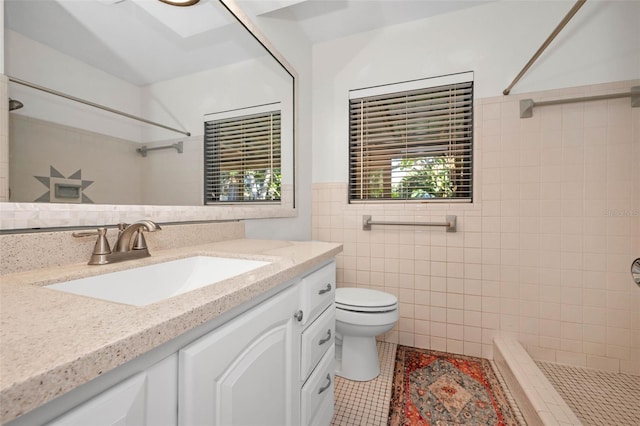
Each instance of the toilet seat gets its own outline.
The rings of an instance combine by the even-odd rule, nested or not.
[[[393,295],[383,292],[371,289],[363,288],[336,288],[335,298],[336,308],[348,311],[368,313],[383,313],[393,311],[397,309],[397,298]]]

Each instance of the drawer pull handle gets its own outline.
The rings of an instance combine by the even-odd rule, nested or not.
[[[332,329],[328,329],[327,333],[327,337],[324,338],[319,341],[319,345],[322,345],[326,343],[331,340],[332,335],[331,330]]]
[[[294,317],[298,322],[302,321],[303,317],[303,312],[302,310],[298,310],[294,315]]]
[[[326,377],[326,378],[328,381],[328,383],[324,386],[319,389],[318,394],[320,394],[327,390],[332,385],[331,376],[329,372]]]
[[[331,291],[332,289],[332,287],[330,283],[329,282],[326,286],[326,288],[319,290],[318,294],[321,295],[322,295]]]

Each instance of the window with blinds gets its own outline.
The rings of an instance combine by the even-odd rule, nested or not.
[[[210,120],[205,122],[204,149],[204,204],[214,204],[228,202],[238,203],[247,202],[275,202],[281,200],[281,115],[279,110]]]
[[[384,87],[351,92],[349,111],[350,140],[349,145],[349,201],[415,200],[428,201],[472,201],[473,103],[473,81],[472,80],[423,88],[414,88],[417,82],[411,82],[412,89],[390,93],[395,87]]]

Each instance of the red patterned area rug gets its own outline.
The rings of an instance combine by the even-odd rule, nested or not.
[[[490,364],[486,359],[450,354],[398,345],[389,418],[389,426],[468,425],[499,425],[510,426],[518,423]]]

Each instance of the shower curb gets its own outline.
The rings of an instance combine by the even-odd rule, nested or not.
[[[574,425],[578,426],[582,424],[529,355],[516,339],[498,337],[493,340],[494,351],[493,359],[509,388],[528,426]]]

